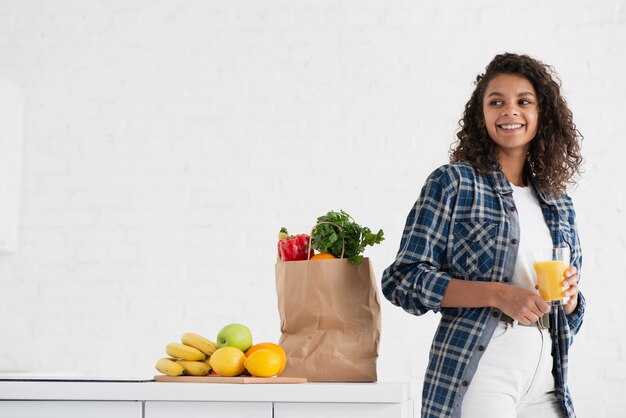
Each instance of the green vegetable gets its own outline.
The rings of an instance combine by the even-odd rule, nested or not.
[[[380,243],[384,240],[382,228],[374,235],[368,227],[362,227],[356,223],[352,217],[342,210],[339,212],[331,211],[324,215],[317,218],[318,225],[314,228],[311,238],[313,248],[321,252],[329,253],[339,258],[342,256],[342,244],[344,248],[343,253],[343,257],[348,259],[352,264],[360,264],[363,258],[363,254],[365,247]]]

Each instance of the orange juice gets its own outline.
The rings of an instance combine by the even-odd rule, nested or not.
[[[562,283],[564,273],[567,268],[568,267],[564,261],[556,260],[551,261],[540,261],[534,262],[534,267],[537,277],[537,282],[541,298],[546,301],[558,301],[564,298]]]

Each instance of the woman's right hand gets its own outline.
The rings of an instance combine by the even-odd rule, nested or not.
[[[496,307],[509,316],[522,324],[527,325],[537,320],[545,314],[550,312],[550,307],[537,293],[530,290],[510,285],[502,284],[497,284],[499,285],[496,291]]]

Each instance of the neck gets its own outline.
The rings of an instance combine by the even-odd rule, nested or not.
[[[525,162],[525,155],[512,155],[504,153],[500,153],[499,158],[499,162],[502,168],[502,170],[509,182],[517,186],[522,187],[526,185],[525,182],[524,170]]]

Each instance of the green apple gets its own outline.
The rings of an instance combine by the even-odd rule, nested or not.
[[[220,330],[217,336],[216,344],[218,348],[225,347],[234,347],[239,349],[244,352],[252,346],[252,335],[250,330],[246,325],[235,323],[227,325]]]

